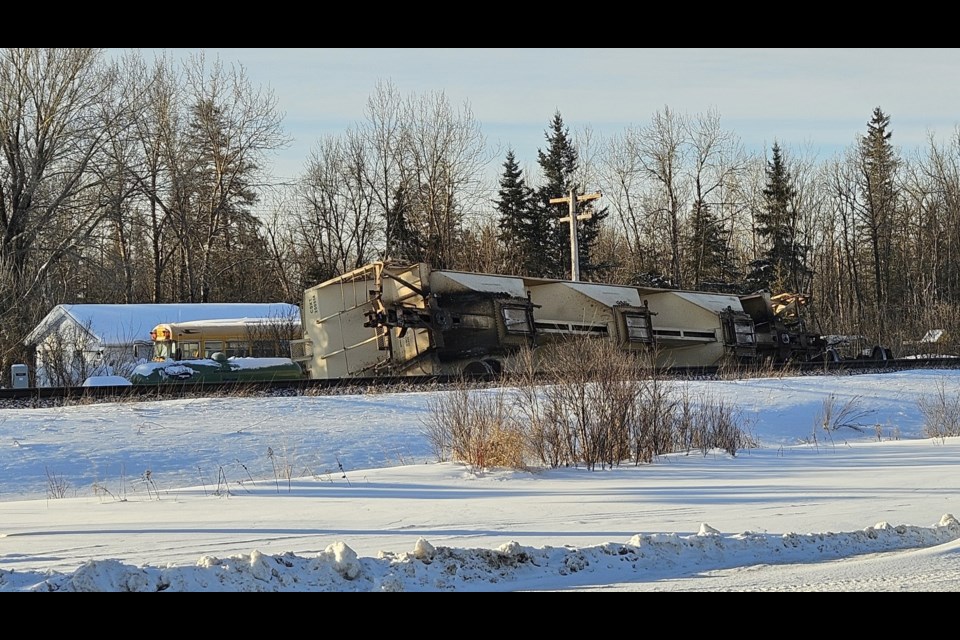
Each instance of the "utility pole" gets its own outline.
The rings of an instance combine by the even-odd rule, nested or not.
[[[571,272],[571,281],[579,281],[580,272],[579,265],[579,255],[577,225],[577,220],[586,220],[592,218],[592,212],[577,215],[577,203],[597,199],[602,197],[602,193],[598,192],[576,196],[574,194],[574,188],[570,188],[568,197],[553,198],[548,201],[552,204],[569,203],[569,216],[558,219],[561,222],[569,222],[570,226]]]

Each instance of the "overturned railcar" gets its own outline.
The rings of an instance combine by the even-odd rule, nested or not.
[[[651,312],[644,304],[636,288],[618,285],[533,278],[524,278],[523,282],[528,296],[533,304],[534,326],[538,344],[548,344],[572,336],[593,336],[615,340],[622,348],[633,350],[649,347],[652,343]]]
[[[515,357],[523,346],[536,347],[535,352],[548,352],[551,346],[576,335],[613,340],[623,350],[652,353],[658,366],[710,366],[729,359],[747,363],[759,357],[754,322],[736,296],[701,292],[668,290],[608,284],[432,269],[425,263],[400,265],[377,261],[305,290],[302,310],[303,339],[293,342],[293,357],[309,378],[324,379],[385,375],[434,375],[509,371],[516,363]]]
[[[725,361],[740,363],[750,363],[758,359],[757,338],[752,318],[744,310],[737,296],[707,292],[655,289],[642,289],[644,301],[655,314],[653,334],[657,350],[656,362],[658,366],[713,366]]]
[[[657,366],[711,366],[729,358],[748,361],[756,357],[756,342],[751,318],[743,310],[737,297],[723,294],[670,290],[574,281],[543,280],[526,278],[525,283],[534,307],[536,338],[539,346],[573,335],[592,335],[613,340],[624,350],[649,352]]]
[[[521,278],[501,275],[432,270],[424,263],[400,266],[376,262],[319,284],[305,291],[302,311],[303,339],[292,343],[293,357],[311,378],[334,378],[385,375],[431,375],[499,372],[505,355],[534,342],[533,306],[526,292]]]

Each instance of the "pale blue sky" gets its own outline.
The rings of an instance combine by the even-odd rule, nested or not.
[[[323,135],[340,133],[363,120],[366,103],[379,80],[389,81],[404,95],[443,91],[453,106],[468,103],[494,155],[491,170],[498,174],[508,146],[514,148],[518,162],[529,171],[545,143],[544,133],[557,109],[572,133],[589,127],[602,137],[623,131],[628,126],[646,126],[653,114],[667,107],[678,114],[697,115],[713,109],[721,116],[721,126],[740,138],[747,150],[762,153],[777,139],[785,150],[828,158],[850,146],[864,132],[876,106],[891,116],[892,141],[907,154],[925,146],[930,132],[941,142],[951,138],[960,120],[960,49],[748,49],[472,48],[434,49],[358,48],[354,49],[212,48],[165,50],[177,59],[203,50],[209,60],[242,65],[253,85],[273,91],[293,144],[274,158],[274,174],[288,179],[300,174],[313,146]],[[147,61],[164,49],[139,49]]]

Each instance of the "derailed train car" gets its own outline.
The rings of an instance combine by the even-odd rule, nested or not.
[[[497,369],[503,357],[530,343],[534,336],[533,306],[526,294],[522,279],[509,276],[431,270],[425,263],[402,266],[376,262],[307,289],[301,314],[304,339],[292,342],[293,357],[309,378],[328,379],[367,375],[431,375],[462,372],[476,373]]]
[[[574,336],[591,336],[615,341],[621,349],[651,353],[657,366],[709,366],[727,362],[745,363],[803,361],[829,358],[829,348],[822,336],[807,330],[802,321],[784,313],[790,305],[765,293],[743,298],[734,295],[435,269],[424,263],[402,264],[375,262],[307,289],[301,306],[303,339],[292,342],[293,358],[309,378],[324,379],[384,375],[435,375],[465,373],[496,373],[510,370],[524,345],[547,351],[550,345]]]

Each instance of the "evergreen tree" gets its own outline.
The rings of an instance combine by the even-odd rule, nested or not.
[[[604,281],[603,274],[613,267],[613,264],[598,262],[595,256],[597,244],[601,230],[601,223],[609,216],[609,207],[597,209],[593,207],[594,201],[587,203],[591,210],[591,218],[578,222],[578,248],[580,269],[582,277],[595,281]],[[567,235],[569,238],[569,230],[567,229]],[[568,249],[565,254],[569,253]]]
[[[392,205],[386,213],[386,258],[402,261],[415,262],[424,260],[424,252],[421,239],[410,223],[411,205],[405,187],[401,186],[396,189]]]
[[[556,111],[545,136],[548,143],[547,151],[538,150],[538,161],[546,182],[536,192],[535,208],[538,212],[533,221],[532,231],[540,240],[540,274],[546,277],[565,278],[570,277],[570,229],[567,223],[561,223],[558,219],[569,215],[569,205],[550,204],[549,199],[569,196],[572,187],[575,196],[581,195],[581,185],[574,184],[574,176],[578,166],[578,153],[571,140],[568,129],[564,124],[560,113]],[[590,219],[578,221],[578,244],[581,273],[587,273],[597,268],[591,261],[591,250],[599,234],[600,224],[607,215],[607,210],[594,211]]]
[[[498,240],[504,251],[505,261],[504,270],[508,273],[514,273],[520,275],[535,275],[538,269],[539,257],[538,252],[540,248],[534,230],[536,214],[533,189],[526,184],[512,148],[507,154],[503,165],[504,171],[501,177],[496,206],[499,214],[498,229]]]
[[[537,249],[536,253],[540,258],[535,275],[544,277],[563,278],[569,274],[569,236],[568,227],[557,220],[568,213],[567,207],[548,203],[550,199],[567,196],[571,187],[572,175],[577,163],[577,153],[570,141],[559,112],[556,112],[550,124],[550,128],[545,135],[548,145],[547,151],[538,150],[538,160],[545,182],[536,190],[535,211],[531,231],[536,239]]]
[[[890,141],[893,132],[888,130],[890,119],[878,106],[874,111],[866,135],[860,140],[860,157],[861,165],[860,186],[863,196],[863,205],[858,212],[859,223],[867,240],[870,254],[868,262],[873,267],[874,308],[878,322],[882,323],[883,311],[889,302],[890,268],[892,241],[892,229],[897,197],[895,177],[899,163]]]
[[[689,258],[689,271],[692,275],[694,289],[707,291],[730,292],[737,288],[731,283],[739,278],[739,273],[736,267],[723,223],[715,216],[707,203],[699,202],[693,204],[690,223],[691,227],[685,253]]]
[[[799,216],[794,205],[796,191],[792,181],[792,177],[785,164],[779,144],[774,142],[772,159],[767,163],[766,174],[767,182],[763,191],[764,203],[756,218],[756,232],[766,246],[766,250],[751,264],[751,271],[747,279],[748,287],[754,289],[768,289],[776,293],[787,291],[800,293],[809,285],[806,281],[808,271],[805,258],[808,248],[798,241],[798,228]]]

